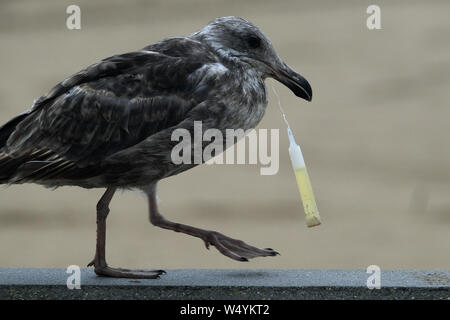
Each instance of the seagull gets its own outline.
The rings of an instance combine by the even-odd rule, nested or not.
[[[171,159],[171,151],[177,142],[170,138],[176,128],[194,132],[194,122],[201,121],[204,130],[215,128],[224,132],[228,128],[252,129],[262,120],[268,101],[264,79],[271,77],[286,85],[295,95],[308,101],[312,100],[312,90],[309,82],[280,59],[267,36],[248,20],[237,17],[221,17],[213,20],[200,30],[187,36],[167,38],[136,51],[108,57],[65,79],[33,103],[31,109],[15,117],[0,128],[0,184],[34,183],[51,188],[66,186],[106,189],[96,206],[97,235],[95,257],[89,264],[99,276],[154,279],[163,274],[164,270],[135,270],[110,267],[106,262],[105,246],[106,240],[106,221],[111,200],[118,189],[142,190],[148,199],[150,222],[155,226],[200,238],[208,249],[212,245],[223,255],[237,261],[245,261],[258,257],[274,256],[279,253],[270,248],[260,249],[212,230],[206,230],[168,220],[158,211],[157,194],[157,183],[161,180],[188,170],[199,163],[175,164]]]

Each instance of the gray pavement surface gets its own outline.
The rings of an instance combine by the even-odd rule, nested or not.
[[[63,269],[0,268],[0,299],[439,299],[450,300],[450,270],[381,270],[381,289],[368,290],[367,279],[370,275],[363,270],[207,270],[203,269],[191,270],[166,270],[167,274],[156,280],[124,279],[105,278],[96,276],[92,269],[81,269],[80,280],[81,289],[68,290],[66,283],[70,274]]]

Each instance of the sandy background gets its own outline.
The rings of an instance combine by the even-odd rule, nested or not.
[[[248,263],[235,262],[221,255],[214,249],[206,251],[201,240],[154,227],[148,222],[145,198],[138,193],[126,192],[117,194],[112,203],[108,227],[107,261],[114,266],[173,268],[364,268],[374,263],[384,268],[413,268],[450,269],[450,107],[450,36],[450,1],[377,1],[382,10],[382,30],[370,31],[366,28],[366,8],[372,1],[188,1],[0,1],[0,123],[30,107],[31,102],[67,76],[104,57],[141,48],[164,37],[192,33],[217,16],[238,15],[253,21],[270,37],[280,56],[311,82],[315,98],[310,105],[298,99],[284,86],[276,84],[295,135],[305,154],[324,225],[307,230],[287,152],[287,136],[271,89],[269,108],[259,128],[281,128],[280,172],[273,176],[259,176],[259,167],[254,165],[202,166],[160,183],[161,210],[170,219],[205,228],[211,228],[261,247],[272,247],[280,252],[282,256],[254,260]],[[71,264],[85,265],[93,258],[95,245],[95,205],[103,190],[64,188],[52,191],[33,184],[0,189],[0,267],[65,267]],[[82,30],[67,31],[65,8],[71,3],[79,3],[82,11]]]

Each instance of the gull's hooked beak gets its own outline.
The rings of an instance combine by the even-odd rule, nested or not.
[[[308,101],[312,101],[312,90],[310,85],[307,80],[284,63],[282,63],[281,67],[274,71],[274,78],[282,83],[288,87],[295,95],[304,99]]]

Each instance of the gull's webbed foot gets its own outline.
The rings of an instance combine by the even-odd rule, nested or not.
[[[218,251],[224,255],[234,260],[241,261],[247,261],[250,259],[258,257],[274,256],[279,255],[279,253],[270,248],[260,249],[253,246],[247,244],[243,241],[231,238],[220,233],[215,231],[207,231],[202,238],[204,240],[206,248],[209,249],[210,244],[211,245],[215,246]]]
[[[166,272],[163,270],[136,270],[130,269],[114,268],[107,266],[101,267],[95,267],[94,272],[99,276],[112,277],[123,278],[146,279],[157,279],[161,277],[159,276]]]

